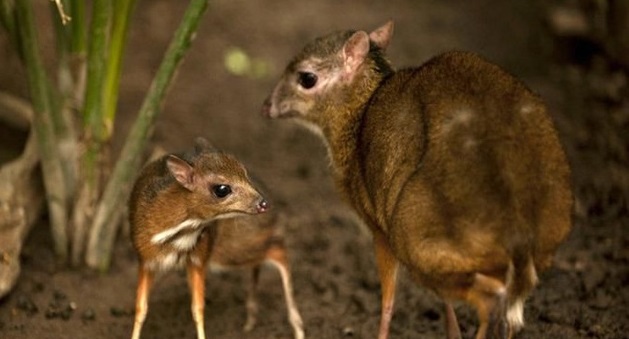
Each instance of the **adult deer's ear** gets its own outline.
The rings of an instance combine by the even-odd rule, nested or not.
[[[391,19],[388,22],[371,32],[369,35],[370,40],[374,42],[377,46],[384,50],[386,50],[390,42],[393,33],[394,23]]]
[[[188,190],[192,191],[194,186],[194,171],[192,166],[185,161],[178,157],[174,155],[169,155],[166,160],[166,164],[168,169],[175,179],[180,184]]]
[[[351,36],[345,43],[343,50],[344,67],[345,71],[351,78],[358,68],[364,61],[369,51],[369,37],[367,33],[363,31],[358,31]]]

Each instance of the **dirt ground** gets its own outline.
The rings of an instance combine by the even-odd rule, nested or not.
[[[420,1],[413,0],[369,1],[275,1],[213,0],[193,46],[167,98],[154,135],[154,143],[174,152],[190,146],[195,136],[205,136],[221,148],[236,155],[270,187],[290,221],[287,232],[296,297],[308,338],[375,338],[379,317],[379,287],[369,236],[338,197],[331,180],[324,147],[318,139],[287,121],[266,121],[258,111],[288,59],[307,41],[332,30],[350,28],[373,29],[391,17],[397,23],[388,54],[398,67],[416,65],[445,50],[460,49],[478,52],[520,77],[549,103],[574,172],[574,190],[577,197],[574,231],[556,256],[554,267],[540,275],[541,282],[524,309],[527,325],[516,338],[627,338],[629,334],[629,232],[629,179],[629,114],[627,72],[591,53],[584,59],[573,56],[573,46],[554,39],[543,23],[548,7],[539,2],[474,0]],[[0,338],[129,338],[133,322],[137,261],[127,236],[120,236],[111,270],[107,275],[55,266],[48,226],[44,220],[31,233],[23,251],[23,274],[14,292],[0,302]],[[207,335],[212,338],[292,338],[292,332],[287,320],[279,275],[270,268],[262,271],[260,287],[260,315],[257,327],[251,333],[243,333],[245,288],[249,275],[243,270],[208,275],[205,317]],[[141,0],[136,8],[123,74],[116,148],[128,130],[187,1]],[[195,332],[189,308],[189,294],[183,273],[163,274],[151,294],[150,309],[143,333],[145,338],[194,338]],[[442,304],[432,293],[412,284],[405,274],[401,274],[390,338],[444,338]],[[268,75],[260,78],[233,75],[224,68],[224,52],[238,46],[250,56],[268,62]],[[3,37],[0,60],[0,90],[27,97],[26,82]],[[26,134],[2,129],[0,140],[5,155],[19,149]],[[474,315],[462,304],[456,308],[464,337],[472,338],[476,328]],[[46,55],[52,55],[50,41],[43,43]]]

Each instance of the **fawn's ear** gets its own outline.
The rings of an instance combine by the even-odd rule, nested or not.
[[[344,67],[345,71],[351,78],[358,68],[364,61],[369,51],[369,37],[367,33],[363,31],[358,31],[351,36],[345,43],[343,47],[343,51]]]
[[[370,40],[372,41],[379,47],[383,50],[386,50],[390,42],[393,32],[394,24],[392,20],[389,20],[388,22],[371,32],[369,35]]]
[[[217,151],[215,147],[213,147],[211,143],[206,139],[202,137],[197,137],[195,140],[194,145],[194,149],[196,154],[199,154],[207,152],[210,153],[215,152]]]
[[[192,166],[185,161],[178,157],[174,155],[169,155],[166,160],[166,164],[170,172],[177,181],[180,184],[188,190],[192,191],[194,186],[194,171]]]

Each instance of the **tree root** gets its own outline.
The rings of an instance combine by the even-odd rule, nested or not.
[[[14,287],[20,274],[20,255],[24,240],[33,226],[40,218],[44,205],[44,190],[38,165],[39,159],[35,137],[31,132],[23,153],[20,157],[4,165],[0,170],[0,299],[8,294]]]

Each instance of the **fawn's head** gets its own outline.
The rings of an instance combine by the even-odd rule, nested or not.
[[[193,152],[182,156],[168,155],[166,159],[166,165],[170,173],[181,188],[179,193],[186,199],[190,217],[206,220],[226,218],[241,214],[255,214],[264,212],[270,207],[265,199],[253,185],[244,166],[233,156],[217,151],[211,147],[205,139],[198,138]]]

